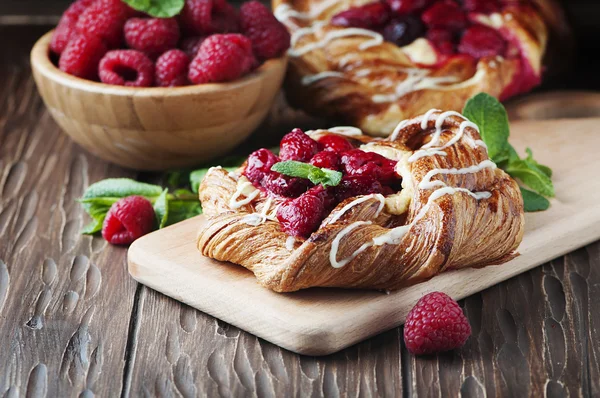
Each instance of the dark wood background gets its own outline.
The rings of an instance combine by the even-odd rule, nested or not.
[[[136,283],[126,274],[126,250],[108,245],[101,239],[78,234],[87,219],[75,200],[89,184],[107,177],[130,177],[159,182],[161,175],[137,173],[108,164],[88,154],[64,135],[50,117],[37,93],[28,65],[28,53],[34,41],[49,29],[43,18],[57,14],[65,1],[0,1],[0,397],[184,396],[376,396],[555,397],[600,397],[600,241],[461,301],[473,328],[473,335],[461,350],[433,357],[415,357],[407,353],[402,341],[402,328],[395,329],[333,355],[319,358],[300,356],[284,350]],[[597,77],[587,62],[580,62],[575,74],[558,83],[568,87],[599,88]]]

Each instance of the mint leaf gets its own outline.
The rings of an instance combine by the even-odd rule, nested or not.
[[[86,204],[86,199],[108,197],[117,198],[121,198],[134,195],[138,195],[150,198],[159,196],[163,190],[163,188],[159,186],[140,182],[126,178],[113,178],[100,181],[89,186],[84,193],[81,202]]]
[[[463,115],[479,127],[481,137],[488,147],[489,158],[496,163],[508,160],[509,154],[508,137],[509,139],[509,125],[507,113],[503,105],[494,97],[486,93],[480,93],[468,100],[463,110]]]
[[[306,163],[295,161],[285,161],[274,164],[271,169],[272,170],[288,176],[308,179],[315,185],[320,184],[324,186],[322,187],[337,186],[341,181],[342,177],[342,173],[337,171],[317,167]]]
[[[81,233],[84,234],[91,235],[96,233],[97,232],[101,231],[105,217],[105,215],[103,215],[103,216],[95,218],[93,218],[91,222],[82,229]]]
[[[550,202],[542,196],[532,191],[525,189],[521,187],[521,191],[524,202],[524,210],[527,212],[533,212],[546,210],[550,207]]]
[[[185,0],[121,0],[136,10],[141,11],[157,18],[169,18],[178,15],[184,7]]]
[[[536,161],[533,158],[533,154],[531,149],[530,148],[526,148],[526,152],[528,155],[525,161],[531,167],[538,169],[540,171],[550,178],[552,177],[552,170],[548,167],[540,164]]]
[[[169,210],[169,201],[167,197],[168,189],[164,189],[157,199],[155,201],[153,206],[157,220],[157,224],[159,228],[163,228],[166,224],[168,216]]]
[[[198,215],[202,214],[202,208],[200,203],[197,199],[196,201],[169,201],[169,208],[168,217],[166,225],[171,225],[176,223]]]
[[[512,176],[522,181],[523,183],[536,192],[544,196],[553,197],[555,194],[553,185],[551,179],[545,173],[529,164],[524,160],[510,162],[505,171]]]

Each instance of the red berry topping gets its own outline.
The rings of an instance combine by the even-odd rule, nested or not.
[[[125,40],[128,47],[144,52],[151,57],[155,57],[170,49],[174,48],[178,42],[180,36],[178,24],[175,18],[131,18],[125,23],[124,30]]]
[[[450,55],[456,53],[455,34],[451,30],[445,29],[435,28],[427,31],[426,37],[431,43],[441,54]]]
[[[324,150],[329,151],[339,152],[339,153],[348,151],[354,149],[354,146],[345,138],[339,135],[333,134],[328,134],[319,138],[318,141],[324,148]]]
[[[105,240],[112,244],[119,245],[126,245],[131,243],[135,240],[153,230],[155,223],[155,214],[151,202],[145,198],[140,196],[129,196],[118,201],[111,206],[103,223],[102,234]]]
[[[249,39],[239,34],[218,34],[211,36],[204,40],[199,49],[197,55],[190,64],[188,77],[191,82],[195,84],[199,84],[215,82],[223,82],[235,80],[246,74],[253,68],[256,63],[252,50],[252,44]]]
[[[76,25],[80,16],[90,5],[97,0],[77,0],[64,12],[53,34],[49,49],[57,54],[61,54],[67,46],[68,42],[76,36]]]
[[[215,33],[220,33],[237,32],[239,28],[239,22],[237,13],[233,7],[224,0],[186,0],[184,7],[180,14],[180,20],[185,31],[194,35],[207,35]]]
[[[432,0],[386,0],[386,2],[389,6],[393,12],[399,15],[403,15],[424,9]]]
[[[463,8],[468,11],[477,13],[490,14],[499,11],[501,7],[497,0],[463,0]]]
[[[376,29],[386,24],[390,17],[390,10],[387,4],[382,2],[374,2],[362,6],[354,7],[336,14],[332,17],[331,22],[334,25],[348,27],[354,27],[368,29]]]
[[[280,145],[280,152],[279,156],[281,160],[293,160],[303,162],[307,162],[321,150],[319,143],[311,138],[300,129],[296,128],[291,132],[285,135],[282,139]]]
[[[465,13],[457,4],[452,1],[444,1],[436,3],[425,11],[422,15],[422,20],[429,28],[442,28],[456,30],[463,30],[467,25],[467,17]]]
[[[278,208],[277,217],[283,231],[290,235],[298,237],[307,237],[318,228],[323,218],[323,214],[326,208],[326,203],[324,195],[320,193],[323,190],[310,190],[295,199],[290,200],[284,203]]]
[[[354,149],[342,154],[341,161],[347,174],[351,176],[367,176],[375,179],[386,185],[393,183],[398,177],[395,172],[395,167],[397,162],[391,160],[373,152],[366,152],[359,149]]]
[[[242,32],[251,40],[255,55],[261,60],[275,58],[283,55],[290,45],[290,35],[285,26],[278,21],[267,7],[255,0],[243,4],[240,10],[240,19]]]
[[[131,15],[132,11],[127,5],[120,0],[98,0],[88,7],[81,15],[76,25],[77,31],[84,34],[97,36],[103,40],[109,48],[114,48],[119,47],[122,42],[123,28],[126,20]]]
[[[278,196],[291,197],[297,197],[307,190],[310,184],[309,180],[300,178],[296,178],[285,176],[275,172],[270,172],[265,175],[260,184],[268,191]]]
[[[409,15],[392,20],[383,28],[383,35],[386,41],[392,42],[398,46],[404,46],[409,44],[418,38],[423,36],[425,30],[423,24],[418,18]]]
[[[154,81],[154,64],[144,53],[134,50],[114,50],[108,52],[100,62],[99,71],[99,75],[102,82],[107,84],[137,87],[151,87]]]
[[[335,195],[338,201],[342,201],[348,198],[356,196],[365,195],[384,192],[384,188],[381,183],[371,176],[344,176],[340,184],[335,187]]]
[[[247,161],[246,167],[243,173],[254,185],[258,185],[266,174],[271,173],[271,167],[276,163],[280,161],[277,156],[267,149],[262,148],[250,154]]]
[[[62,53],[59,60],[59,69],[74,76],[93,80],[97,78],[98,72],[98,66],[107,49],[102,40],[94,36],[87,36],[81,35],[72,39]]]
[[[471,328],[467,319],[458,303],[444,293],[434,292],[426,295],[420,299],[407,316],[404,328],[404,340],[407,348],[411,353],[419,355],[439,353],[463,346],[471,333]]]
[[[184,38],[181,42],[180,47],[191,59],[195,58],[202,43],[207,37],[202,36],[200,37],[192,37]]]
[[[506,42],[496,30],[482,25],[474,25],[465,32],[461,40],[458,48],[460,53],[471,55],[476,58],[480,58],[488,56],[504,55],[506,48]]]
[[[330,169],[331,170],[340,170],[340,158],[337,152],[329,151],[323,151],[318,153],[310,160],[310,164],[311,164],[317,167]]]
[[[181,50],[175,49],[166,52],[159,57],[156,62],[155,71],[156,85],[162,87],[167,87],[184,86],[188,84],[187,73],[190,60],[186,53]]]

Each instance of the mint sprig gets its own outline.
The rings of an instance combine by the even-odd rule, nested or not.
[[[341,182],[342,176],[342,172],[317,167],[306,163],[295,161],[286,161],[277,163],[272,166],[271,170],[288,176],[302,178],[310,180],[315,185],[321,184],[324,187],[337,186]]]
[[[508,141],[510,133],[508,118],[505,108],[495,97],[485,93],[480,93],[468,100],[463,110],[463,115],[476,124],[479,128],[481,136],[488,148],[488,153],[492,161],[514,178],[532,190],[521,188],[525,211],[529,212],[549,209],[550,203],[545,197],[553,197],[555,193],[552,181],[552,170],[548,167],[539,163],[534,159],[531,148],[526,149],[527,157],[522,159]]]
[[[185,0],[121,0],[134,9],[140,11],[157,18],[169,18],[178,15],[184,7]]]

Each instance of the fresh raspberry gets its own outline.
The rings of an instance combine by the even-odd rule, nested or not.
[[[348,151],[354,149],[354,146],[345,138],[339,135],[335,134],[328,134],[319,138],[318,142],[324,146],[324,150],[336,152],[340,153]]]
[[[277,217],[280,223],[282,230],[288,234],[293,236],[306,238],[319,227],[323,217],[326,206],[324,195],[320,194],[321,190],[310,190],[295,199],[290,200],[279,206],[277,213]]]
[[[480,58],[488,56],[504,55],[506,48],[506,42],[496,30],[482,25],[475,25],[466,30],[461,39],[458,49],[460,53],[471,55],[476,58]]]
[[[310,184],[309,180],[301,178],[296,178],[285,176],[275,172],[270,172],[265,175],[260,184],[268,191],[276,195],[293,198],[298,197],[308,189]]]
[[[444,293],[434,292],[426,295],[421,298],[407,316],[404,328],[404,340],[407,348],[412,354],[421,355],[432,354],[446,351],[461,347],[471,334],[471,328],[467,319],[458,303]]]
[[[128,47],[145,53],[151,57],[155,57],[170,49],[174,48],[178,42],[180,37],[179,27],[175,18],[131,18],[125,23],[124,30],[125,41]]]
[[[404,46],[409,44],[418,38],[423,36],[425,29],[422,22],[416,17],[409,15],[397,18],[389,22],[383,29],[383,35],[386,41],[392,42],[398,46]]]
[[[76,36],[76,25],[81,13],[97,0],[77,0],[64,12],[53,34],[50,45],[50,50],[59,55],[64,51],[69,41]]]
[[[341,155],[341,161],[347,174],[351,176],[364,176],[371,177],[386,185],[392,184],[398,177],[395,172],[395,167],[397,162],[393,161],[373,152],[366,152],[359,149],[354,149]]]
[[[322,151],[313,156],[309,163],[317,167],[330,169],[331,170],[340,170],[340,158],[337,152],[329,151]]]
[[[99,75],[102,82],[107,84],[136,87],[149,87],[153,85],[154,79],[154,64],[145,54],[136,50],[114,50],[108,52],[100,62],[99,71]]]
[[[283,55],[290,45],[290,35],[285,26],[278,21],[267,7],[255,0],[243,4],[240,10],[240,20],[242,32],[251,40],[255,54],[260,60],[275,58]]]
[[[131,243],[140,237],[150,232],[154,229],[155,221],[155,213],[151,202],[147,199],[141,196],[129,196],[118,201],[111,206],[104,220],[102,230],[102,235],[105,240],[112,244],[119,245],[126,245]]]
[[[184,7],[180,14],[180,21],[185,31],[192,35],[207,35],[217,33],[234,33],[239,31],[239,19],[236,10],[224,0],[186,0]]]
[[[426,37],[431,43],[441,54],[450,55],[456,53],[455,34],[451,30],[438,28],[434,28],[427,31]]]
[[[127,5],[120,0],[98,0],[88,7],[81,15],[76,26],[78,32],[88,35],[93,35],[97,36],[103,40],[109,48],[117,48],[122,44],[123,28],[127,18],[131,15],[132,11]]]
[[[368,29],[378,29],[387,23],[390,17],[390,9],[386,3],[382,2],[374,2],[362,6],[354,7],[336,14],[332,17],[331,22],[333,25],[347,27],[354,27]]]
[[[441,28],[450,29],[458,31],[464,29],[467,25],[467,17],[464,11],[453,1],[443,1],[434,4],[423,13],[421,17],[423,22],[430,28]]]
[[[501,6],[497,0],[463,0],[463,5],[462,3],[463,8],[469,12],[481,13],[485,14],[489,14],[500,11]]]
[[[344,176],[339,185],[335,187],[335,196],[339,202],[351,197],[385,192],[384,188],[381,183],[371,176]]]
[[[321,148],[319,143],[311,138],[300,129],[296,128],[291,132],[285,135],[280,142],[280,152],[279,156],[281,160],[293,160],[303,162],[308,162],[315,155],[319,152]]]
[[[166,52],[157,59],[155,67],[155,73],[156,85],[160,87],[169,87],[184,86],[188,84],[187,73],[190,60],[186,53],[181,50],[175,49]]]
[[[262,180],[265,175],[271,172],[271,167],[276,163],[280,161],[277,156],[267,149],[262,148],[250,154],[246,163],[246,167],[243,173],[245,177],[255,185],[258,185]]]
[[[82,78],[94,80],[98,77],[98,66],[101,59],[108,50],[102,40],[94,36],[87,36],[81,35],[71,40],[60,56],[59,63],[59,68],[66,73]]]
[[[433,1],[429,0],[385,0],[393,12],[399,15],[403,15],[419,11],[423,9]]]
[[[224,0],[221,0],[215,3],[215,10],[212,16],[212,30],[216,33],[236,33],[240,31],[240,20],[238,12],[233,6]]]
[[[191,59],[195,58],[202,43],[206,38],[205,36],[194,36],[188,37],[183,39],[180,44],[180,49],[184,51]]]
[[[252,52],[252,44],[249,39],[239,34],[219,34],[211,36],[204,40],[199,49],[197,55],[190,64],[188,78],[192,83],[197,84],[233,81],[247,74],[256,64],[256,60]]]

